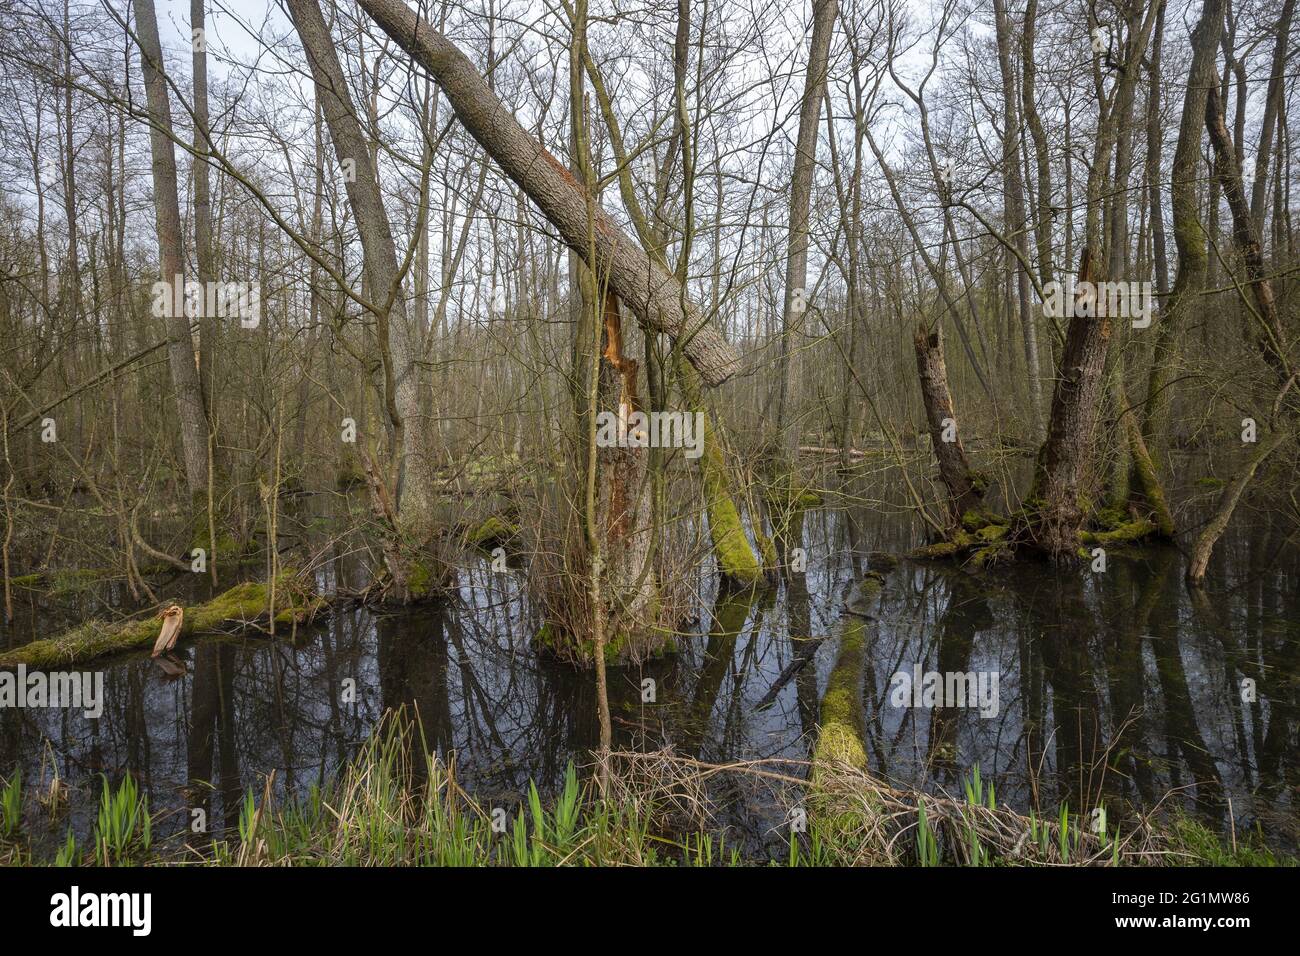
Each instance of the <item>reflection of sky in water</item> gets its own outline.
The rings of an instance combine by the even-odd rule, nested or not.
[[[1182,558],[1172,549],[1133,559],[1112,557],[1106,577],[1055,576],[1044,566],[1026,565],[978,579],[946,569],[905,564],[892,573],[866,632],[865,731],[872,768],[896,781],[957,790],[975,764],[1010,805],[1091,805],[1100,791],[1113,812],[1151,804],[1172,787],[1187,787],[1184,800],[1209,819],[1222,821],[1229,796],[1240,828],[1257,820],[1282,843],[1295,843],[1297,807],[1298,591],[1295,561],[1262,562],[1268,545],[1239,534],[1225,540],[1225,561],[1204,601],[1192,602],[1182,582]],[[115,663],[106,672],[108,703],[101,721],[52,710],[0,711],[0,771],[21,765],[29,789],[48,779],[51,755],[73,790],[73,824],[84,833],[101,771],[115,778],[128,768],[147,788],[153,808],[177,811],[159,825],[167,833],[185,823],[184,808],[204,803],[219,828],[243,791],[274,768],[278,790],[300,792],[326,778],[350,755],[386,707],[417,706],[429,745],[456,757],[462,782],[486,802],[515,803],[531,775],[546,787],[597,741],[592,678],[535,658],[528,646],[535,623],[520,593],[523,574],[495,575],[481,561],[464,571],[458,602],[444,610],[382,615],[355,608],[335,608],[320,626],[289,639],[208,640],[179,650],[189,673],[171,682],[143,656]],[[769,600],[718,599],[714,583],[704,583],[705,612],[675,658],[610,675],[616,747],[659,748],[711,760],[760,757],[805,758],[834,654],[838,621],[862,577],[868,548],[902,549],[907,543],[867,523],[851,529],[843,511],[808,515],[806,596],[785,589]],[[999,712],[988,720],[973,709],[896,708],[890,701],[891,675],[918,662],[923,670],[997,672]],[[800,651],[790,635],[830,638],[764,709],[758,707]],[[730,821],[761,816],[750,798],[732,794]],[[1259,705],[1241,703],[1241,677],[1258,679]],[[641,679],[656,679],[656,703],[641,704]],[[185,787],[188,779],[210,780],[215,797]],[[355,701],[340,699],[347,678],[355,680]]]

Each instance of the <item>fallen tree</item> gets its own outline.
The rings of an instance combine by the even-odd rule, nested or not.
[[[674,336],[681,350],[707,384],[716,387],[739,369],[739,354],[689,299],[680,282],[624,231],[571,174],[536,138],[529,134],[493,92],[470,60],[452,43],[401,0],[360,0],[360,5],[375,22],[436,80],[462,125],[536,205],[558,231],[566,244],[594,269],[645,327]]]
[[[262,582],[248,582],[234,586],[206,603],[186,609],[177,638],[186,638],[205,633],[231,633],[270,623],[292,626],[309,622],[328,601],[315,593],[295,572],[283,572],[275,578],[274,588]],[[47,668],[83,664],[114,653],[151,647],[158,637],[161,626],[158,616],[117,622],[92,620],[59,635],[0,651],[0,670],[20,666]],[[271,594],[276,595],[276,604],[271,606]]]

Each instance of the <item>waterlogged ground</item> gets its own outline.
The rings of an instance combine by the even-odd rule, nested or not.
[[[869,629],[864,700],[868,751],[873,770],[905,784],[958,790],[975,766],[996,785],[999,802],[1019,807],[1094,806],[1100,793],[1112,815],[1174,801],[1217,827],[1261,828],[1272,844],[1292,851],[1300,840],[1300,564],[1278,524],[1245,514],[1224,539],[1204,596],[1191,596],[1183,582],[1184,557],[1173,546],[1109,558],[1105,574],[1057,574],[1040,565],[1019,565],[976,578],[942,566],[903,563],[891,573]],[[429,746],[455,759],[462,784],[492,806],[518,804],[531,777],[548,789],[597,742],[592,679],[535,657],[529,643],[538,623],[523,594],[523,572],[494,573],[485,560],[464,567],[458,599],[441,608],[386,615],[348,606],[290,638],[205,639],[177,650],[183,673],[138,654],[106,665],[107,708],[99,721],[65,710],[0,710],[0,775],[21,768],[29,792],[47,787],[54,767],[70,791],[69,809],[48,825],[30,800],[31,828],[59,841],[69,824],[87,834],[103,774],[114,781],[129,769],[163,815],[155,831],[176,834],[200,808],[214,831],[234,825],[245,789],[261,791],[271,771],[279,794],[298,793],[325,780],[352,754],[386,708],[417,707]],[[807,578],[766,597],[720,595],[703,573],[701,612],[678,656],[610,676],[616,747],[658,749],[716,761],[738,758],[807,758],[836,645],[837,624],[865,571],[869,551],[902,551],[919,540],[910,520],[862,492],[809,514],[805,529]],[[996,679],[996,708],[956,707],[900,706],[893,674],[974,671],[989,694]],[[779,810],[754,789],[715,793],[724,820],[750,844],[780,840]],[[342,556],[321,575],[324,588],[362,573],[357,562]],[[805,668],[778,682],[810,638],[826,638]],[[654,679],[654,702],[643,702],[644,678]]]

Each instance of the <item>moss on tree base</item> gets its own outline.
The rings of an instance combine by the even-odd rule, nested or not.
[[[653,628],[639,634],[619,633],[608,640],[603,648],[606,667],[634,666],[649,660],[659,659],[677,652],[678,648],[675,638],[666,630]],[[533,647],[540,653],[567,664],[586,668],[594,666],[596,650],[594,638],[575,638],[564,634],[549,622],[543,622],[533,638]]]

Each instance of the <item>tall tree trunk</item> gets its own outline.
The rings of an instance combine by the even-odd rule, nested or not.
[[[191,0],[191,24],[193,32],[193,101],[194,127],[194,221],[196,262],[199,283],[205,284],[216,279],[213,257],[210,191],[210,168],[205,158],[209,150],[209,116],[207,78],[205,0]],[[199,322],[200,360],[200,379],[206,406],[211,413],[213,393],[212,371],[216,347],[216,321],[203,307]]]
[[[1208,261],[1205,231],[1201,223],[1198,199],[1200,163],[1206,101],[1209,85],[1214,82],[1215,58],[1222,28],[1224,0],[1204,0],[1200,18],[1191,36],[1192,55],[1171,175],[1171,208],[1178,262],[1172,291],[1162,303],[1148,379],[1143,434],[1154,460],[1160,464],[1167,441],[1167,419],[1178,337],[1187,307],[1204,283]]]
[[[1078,498],[1084,471],[1090,459],[1103,371],[1111,332],[1110,317],[1076,314],[1069,323],[1054,394],[1047,441],[1043,447],[1038,534],[1038,545],[1055,561],[1066,561],[1078,551],[1078,531],[1083,519]],[[1093,281],[1091,248],[1085,246],[1081,258],[1078,282]]]
[[[1002,77],[1003,105],[1004,109],[1002,155],[1004,187],[1004,231],[1013,239],[1018,256],[1006,249],[1005,254],[1008,275],[1014,275],[1031,410],[1029,421],[1035,440],[1042,437],[1043,396],[1038,353],[1037,331],[1030,296],[1030,284],[1026,266],[1020,264],[1029,262],[1024,193],[1020,161],[1020,127],[1011,54],[1011,28],[1004,0],[994,0],[999,64]]]
[[[1250,207],[1251,217],[1256,234],[1262,234],[1264,222],[1264,210],[1267,191],[1269,155],[1272,151],[1273,135],[1284,97],[1284,82],[1290,50],[1289,38],[1295,7],[1295,0],[1285,0],[1275,29],[1276,38],[1265,102],[1265,109],[1260,129],[1258,145],[1255,157],[1255,168]],[[1274,174],[1280,178],[1280,169]]]
[[[370,304],[375,318],[383,368],[385,404],[397,457],[399,497],[396,506],[396,533],[418,552],[428,548],[439,528],[436,493],[433,486],[433,462],[427,417],[421,409],[419,338],[412,329],[402,288],[395,244],[384,207],[371,150],[357,118],[335,48],[316,0],[288,0],[288,9],[306,53],[316,91],[339,163],[353,172],[344,181],[361,239]],[[407,567],[389,567],[403,599],[429,597],[429,589],[443,581],[447,569],[420,567],[410,563],[431,560],[428,554],[408,556]]]
[[[1052,280],[1052,230],[1053,214],[1051,200],[1051,170],[1048,144],[1035,98],[1035,86],[1036,72],[1034,43],[1037,12],[1037,0],[1027,0],[1021,48],[1023,79],[1021,88],[1024,119],[1033,141],[1037,183],[1037,219],[1035,233],[1040,281],[1044,286]]]
[[[801,330],[807,303],[807,260],[811,193],[814,176],[821,104],[826,84],[830,42],[838,7],[837,0],[814,0],[814,15],[791,181],[784,298],[778,368],[779,390],[776,424],[779,445],[777,449],[778,471],[777,480],[784,484],[791,480],[797,455],[798,433],[791,405],[791,357]],[[790,543],[778,539],[778,544],[784,551]]]
[[[172,129],[170,104],[153,0],[133,0],[143,76],[151,125],[150,133],[156,226],[159,248],[161,281],[170,292],[164,312],[167,326],[169,363],[180,424],[188,490],[193,508],[200,511],[205,508],[208,480],[207,419],[190,327],[183,308],[177,309],[174,304],[184,290],[174,288],[175,284],[184,282],[184,259],[175,156],[169,133]]]
[[[1162,160],[1164,139],[1160,113],[1161,60],[1166,6],[1165,0],[1160,0],[1152,43],[1152,53],[1148,65],[1149,85],[1146,121],[1146,174],[1148,187],[1155,283],[1159,301],[1163,303],[1169,290],[1169,275],[1161,184],[1163,175]]]

